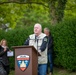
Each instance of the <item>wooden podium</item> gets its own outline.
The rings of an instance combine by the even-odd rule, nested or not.
[[[15,51],[15,75],[38,75],[38,56],[40,55],[36,49],[32,46],[13,46],[13,47]]]

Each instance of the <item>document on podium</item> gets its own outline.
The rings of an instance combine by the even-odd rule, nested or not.
[[[8,57],[14,56],[14,55],[13,51],[8,51],[7,54]]]

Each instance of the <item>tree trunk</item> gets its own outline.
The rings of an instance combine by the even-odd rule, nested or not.
[[[60,22],[60,20],[61,22],[64,16],[64,11],[67,0],[51,0],[49,6],[51,18],[51,24],[54,25]]]
[[[50,13],[51,19],[51,24],[54,25],[57,23],[57,22],[56,9],[55,4],[56,0],[51,0],[49,6]]]

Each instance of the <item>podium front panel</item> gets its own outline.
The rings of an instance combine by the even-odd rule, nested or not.
[[[32,61],[30,61],[28,66],[26,70],[24,71],[20,70],[19,66],[18,68],[17,60],[17,56],[22,55],[28,55],[30,59],[31,60],[32,60],[32,56],[31,58],[32,54],[31,50],[32,52],[31,48],[21,48],[14,50],[16,51],[15,54],[15,72],[16,70],[15,75],[31,75],[32,73]]]
[[[29,48],[26,47],[26,48],[23,47],[23,48],[22,47],[21,48],[19,47],[19,48],[15,48],[15,75],[37,75],[38,72],[37,71],[38,68],[37,67],[38,66],[38,56],[37,53],[33,50],[33,48],[29,47]],[[25,69],[20,67],[21,65],[20,66],[18,65],[20,61],[21,62],[21,60],[25,60],[25,59],[21,59],[21,57],[18,58],[18,56],[24,55],[28,57],[29,56],[29,64],[28,64],[28,67],[24,70]],[[27,59],[27,58],[26,59]],[[24,62],[23,62],[24,63]],[[26,65],[27,65],[27,64]],[[24,71],[23,70],[24,70]]]

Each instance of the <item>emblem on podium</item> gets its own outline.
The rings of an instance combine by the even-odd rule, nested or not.
[[[28,67],[30,62],[30,59],[28,55],[21,55],[17,56],[17,64],[20,69],[20,70],[24,72]]]

